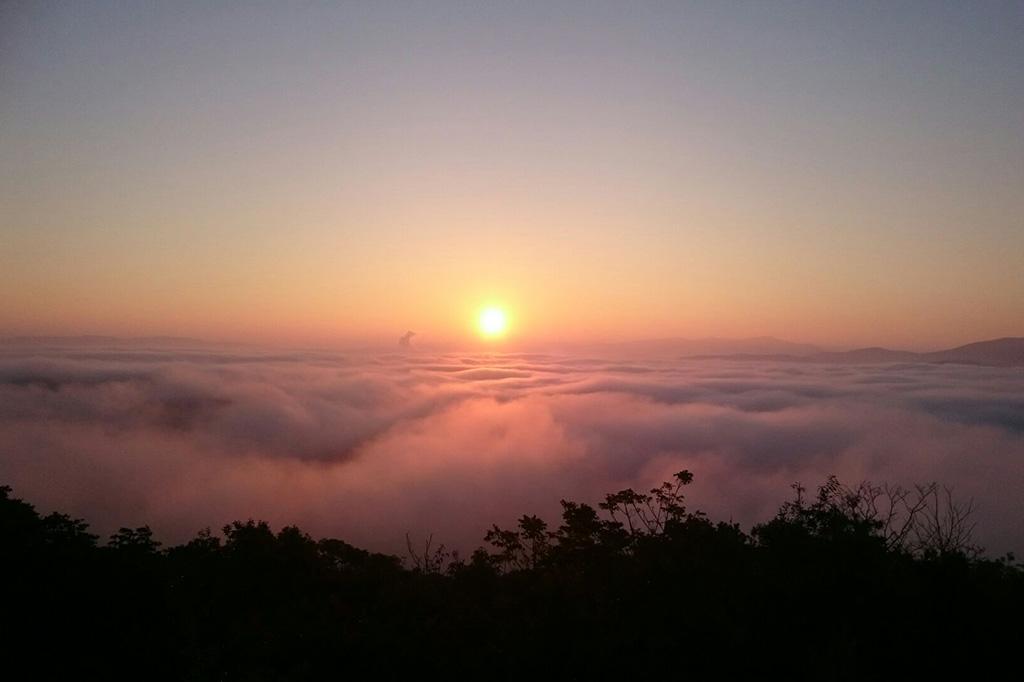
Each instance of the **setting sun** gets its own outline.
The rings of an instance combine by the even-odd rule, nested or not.
[[[505,332],[507,328],[507,319],[503,310],[493,307],[489,307],[481,311],[478,321],[478,326],[481,333],[484,337],[494,338],[502,336]]]

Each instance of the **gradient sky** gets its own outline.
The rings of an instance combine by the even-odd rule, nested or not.
[[[487,303],[507,308],[515,341],[769,335],[833,345],[879,344],[931,348],[1024,332],[1024,2],[745,3],[186,3],[5,2],[0,7],[0,334],[167,334],[282,342],[395,339],[408,328],[431,340],[457,340],[470,335],[473,313]]]

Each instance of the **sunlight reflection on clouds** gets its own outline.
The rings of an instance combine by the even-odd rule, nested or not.
[[[399,552],[405,533],[435,533],[451,545],[472,549],[488,526],[527,512],[555,516],[560,497],[595,501],[605,492],[627,486],[647,487],[685,466],[696,473],[692,502],[713,514],[749,523],[769,516],[795,480],[812,486],[829,474],[904,483],[935,479],[977,499],[981,540],[997,551],[1024,547],[1020,491],[1024,486],[1024,374],[1018,370],[948,365],[830,365],[764,362],[615,360],[535,354],[471,355],[295,353],[222,350],[7,349],[0,353],[0,479],[46,511],[57,507],[85,517],[104,533],[119,525],[149,523],[168,540],[182,539],[201,527],[254,516],[344,538],[371,547]]]

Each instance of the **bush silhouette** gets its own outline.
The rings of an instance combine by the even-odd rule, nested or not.
[[[980,677],[1011,665],[1023,641],[1024,573],[1012,558],[988,559],[971,543],[971,505],[957,503],[950,492],[933,485],[906,489],[868,484],[848,487],[831,477],[810,498],[801,486],[772,519],[747,531],[687,509],[682,491],[694,478],[686,471],[644,494],[629,489],[608,495],[598,506],[564,500],[558,524],[525,514],[511,530],[493,526],[467,560],[432,541],[410,542],[408,559],[368,552],[334,538],[316,540],[294,526],[275,531],[264,521],[229,523],[218,536],[207,529],[185,544],[164,548],[147,527],[121,529],[102,545],[81,520],[58,514],[41,516],[7,487],[0,488],[0,582],[3,592],[3,659],[9,672],[24,670],[41,679],[295,680],[357,678],[605,679],[650,676],[702,679],[766,678],[848,680],[962,676]]]

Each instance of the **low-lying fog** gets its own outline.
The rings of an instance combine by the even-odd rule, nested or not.
[[[797,480],[811,489],[832,472],[849,482],[865,479],[905,484],[938,481],[977,505],[978,539],[992,555],[1024,546],[1024,371],[955,365],[839,365],[714,360],[628,361],[531,354],[347,354],[209,349],[6,348],[0,351],[0,480],[44,512],[59,510],[86,518],[97,533],[148,523],[165,543],[185,540],[201,528],[252,517],[345,539],[366,548],[402,552],[407,531],[468,551],[476,547],[491,523],[508,524],[525,512],[556,520],[560,497],[595,502],[605,493],[625,487],[648,488],[685,467],[697,476],[689,491],[690,506],[747,524],[770,517]]]

